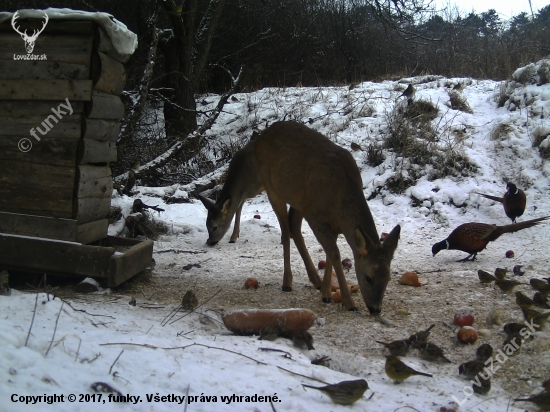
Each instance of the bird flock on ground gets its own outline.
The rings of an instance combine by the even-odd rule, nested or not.
[[[443,250],[459,250],[469,254],[458,262],[474,261],[478,253],[484,250],[490,242],[494,241],[504,234],[512,233],[538,225],[549,219],[550,215],[521,222],[516,221],[525,213],[527,201],[525,192],[509,181],[506,187],[506,193],[501,197],[474,192],[485,198],[502,203],[505,214],[511,220],[511,224],[500,226],[493,224],[473,222],[463,224],[454,229],[446,239],[436,243],[432,247],[433,257]],[[390,354],[386,357],[385,370],[386,375],[397,384],[402,382],[412,376],[432,377],[431,374],[415,370],[400,359],[408,354],[411,349],[416,349],[421,359],[433,362],[451,363],[439,346],[427,340],[435,324],[422,331],[412,334],[408,338],[387,343],[376,341],[387,349]],[[536,325],[537,330],[543,330],[550,312],[538,312],[532,307],[550,308],[550,278],[542,279],[531,279],[530,284],[536,290],[532,299],[520,291],[515,293],[517,303],[523,312],[525,323],[506,323],[502,329],[506,337],[503,345],[503,349],[510,345],[514,351],[520,348],[525,339],[533,339],[532,334],[524,334],[527,323]],[[490,373],[483,373],[493,356],[493,347],[488,344],[483,344],[477,348],[475,359],[462,363],[458,369],[459,374],[471,379],[473,392],[480,394],[487,394],[491,388]],[[369,388],[367,381],[362,378],[319,387],[303,384],[304,387],[318,390],[328,396],[336,404],[349,405],[359,400]],[[279,337],[290,338],[298,348],[313,350],[313,337],[309,332],[305,331],[290,334],[279,329],[276,325],[270,324],[261,329],[259,339],[271,341]],[[482,284],[493,284],[504,292],[511,292],[517,285],[525,284],[513,279],[506,279],[507,270],[497,268],[494,275],[482,270],[477,271]],[[514,400],[532,402],[542,409],[550,411],[550,379],[543,384],[544,391],[528,398],[518,398]],[[189,296],[183,300],[184,309],[192,310],[197,304],[196,297]],[[415,92],[414,87],[410,84],[400,97],[405,97],[411,105]],[[231,219],[229,219],[223,232],[214,237],[209,229],[209,245],[215,244],[223,235],[229,226]],[[495,308],[489,313],[489,317],[499,321],[497,312]],[[236,220],[234,234],[231,241],[235,240],[238,235],[238,220]],[[209,211],[214,207],[204,199],[201,199]],[[258,192],[259,187],[254,187],[254,193]],[[237,218],[240,213],[240,208],[237,212]]]
[[[461,261],[474,260],[477,254],[484,249],[490,241],[494,241],[504,233],[511,233],[537,225],[550,217],[543,217],[518,223],[517,218],[523,215],[526,205],[526,195],[512,183],[508,183],[506,195],[499,197],[477,193],[482,196],[502,203],[506,214],[513,224],[503,226],[481,223],[467,223],[459,226],[443,241],[433,245],[432,251],[434,256],[440,251],[446,249],[462,250],[470,255]],[[420,357],[426,361],[451,363],[440,347],[428,340],[431,331],[435,324],[422,331],[412,334],[409,338],[390,342],[375,341],[387,349],[390,355],[386,356],[385,374],[397,384],[412,376],[433,377],[429,374],[413,369],[400,359],[408,354],[411,349],[417,349]],[[535,291],[533,298],[520,291],[515,292],[516,302],[522,311],[525,323],[510,322],[503,326],[503,332],[506,336],[502,349],[510,347],[512,351],[519,349],[526,339],[534,339],[533,335],[528,333],[526,325],[530,324],[536,330],[544,330],[550,311],[540,312],[532,308],[536,306],[545,309],[550,309],[550,278],[539,279],[533,278],[529,283]],[[458,368],[459,374],[471,379],[473,392],[479,394],[487,394],[491,388],[490,373],[485,373],[495,350],[490,344],[485,343],[479,346],[476,351],[475,359],[462,363]],[[318,387],[303,384],[304,387],[317,389],[331,398],[334,403],[348,405],[358,401],[369,387],[364,378]],[[506,279],[507,269],[496,268],[494,275],[482,270],[477,271],[480,283],[487,284],[493,283],[504,292],[511,292],[517,285],[526,284],[513,279]],[[550,411],[550,378],[543,383],[543,391],[530,397],[513,399],[516,401],[531,402],[543,410]],[[498,315],[495,310],[492,316],[498,319]]]

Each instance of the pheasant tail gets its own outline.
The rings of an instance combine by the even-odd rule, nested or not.
[[[511,233],[527,228],[534,226],[550,218],[550,216],[545,216],[547,217],[543,217],[522,222],[498,227],[500,234],[507,233]]]
[[[489,199],[495,201],[502,203],[503,202],[503,198],[501,197],[494,196],[480,193],[478,192],[473,192],[481,196]]]

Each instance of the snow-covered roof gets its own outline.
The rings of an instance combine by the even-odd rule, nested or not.
[[[132,55],[138,46],[137,35],[128,29],[126,25],[116,19],[110,14],[102,12],[90,12],[65,8],[48,8],[43,10],[35,9],[23,9],[18,11],[18,15],[20,19],[27,19],[34,18],[38,19],[43,18],[45,12],[50,19],[63,20],[90,20],[95,22],[101,26],[106,32],[110,38],[115,48],[120,54],[127,55]],[[12,18],[14,13],[8,12],[0,12],[0,24]]]

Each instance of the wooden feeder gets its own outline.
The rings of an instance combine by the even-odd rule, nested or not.
[[[117,160],[116,142],[119,132],[119,123],[124,114],[124,107],[119,96],[123,90],[126,78],[124,64],[131,56],[118,53],[104,29],[91,20],[51,19],[37,38],[32,54],[46,57],[32,60],[16,59],[16,55],[26,55],[25,43],[8,20],[0,25],[0,268],[106,278],[109,286],[115,286],[151,265],[153,242],[107,236],[110,202],[113,186],[109,162]],[[40,19],[19,20],[17,24],[29,33],[44,26]]]

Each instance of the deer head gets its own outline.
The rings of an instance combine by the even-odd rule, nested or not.
[[[206,208],[208,210],[207,223],[207,228],[209,235],[207,242],[208,246],[213,246],[218,243],[229,229],[234,213],[230,213],[229,209],[231,204],[231,198],[227,198],[222,202],[214,202],[201,194],[196,195]]]
[[[37,39],[39,35],[45,28],[49,20],[48,14],[44,14],[45,20],[41,29],[39,30],[34,30],[31,36],[27,35],[27,31],[21,32],[19,28],[20,27],[16,27],[16,21],[18,17],[18,11],[13,15],[11,24],[15,31],[20,34],[25,43],[25,47],[28,54],[32,53]]]

